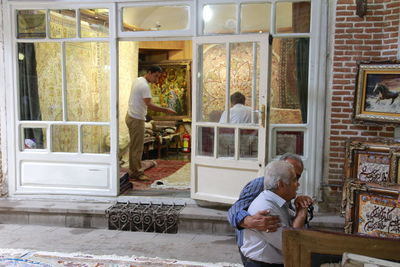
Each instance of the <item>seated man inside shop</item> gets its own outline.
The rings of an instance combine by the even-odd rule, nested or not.
[[[230,123],[236,124],[245,123],[251,123],[251,119],[252,109],[251,107],[245,106],[245,102],[246,98],[243,94],[239,92],[235,92],[230,96],[231,104],[232,108],[231,106],[229,113],[230,113]],[[219,122],[222,123],[227,123],[227,113],[228,112],[224,111],[221,116]],[[258,121],[258,117],[256,115],[255,119],[256,123]]]
[[[236,230],[236,234],[237,244],[239,248],[239,253],[242,245],[243,235],[243,229],[255,229],[261,231],[274,232],[280,227],[279,220],[279,216],[266,216],[270,215],[268,210],[263,210],[251,215],[247,211],[251,203],[264,189],[264,176],[251,180],[241,191],[239,198],[228,211],[228,219],[230,223]],[[279,158],[289,163],[293,166],[298,180],[301,176],[304,168],[303,162],[300,156],[290,153],[286,153]],[[294,202],[294,206],[305,208],[312,205],[312,199],[307,196],[297,196]],[[241,254],[243,265],[247,259]]]
[[[281,226],[274,232],[261,231],[254,229],[244,229],[243,236],[243,244],[240,249],[246,259],[244,267],[283,266],[282,243],[282,231],[284,227],[303,228],[307,215],[307,207],[297,206],[295,212],[289,208],[289,202],[296,197],[296,193],[299,183],[294,167],[289,162],[282,160],[274,161],[268,164],[265,170],[264,181],[264,190],[252,202],[248,210],[249,214],[253,215],[260,211],[269,210],[271,215],[278,215],[279,217]]]

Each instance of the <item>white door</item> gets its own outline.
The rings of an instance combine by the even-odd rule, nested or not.
[[[195,199],[226,203],[233,203],[246,183],[256,177],[262,176],[267,158],[267,121],[266,110],[268,98],[269,46],[269,34],[250,34],[248,35],[226,36],[211,36],[194,38],[193,49],[193,104],[192,127],[192,176],[191,197]],[[245,106],[251,109],[251,120],[246,122],[238,121],[232,117],[230,95],[239,91],[245,98]],[[221,117],[223,112],[227,114],[222,120]]]
[[[8,59],[12,68],[13,85],[7,93],[8,99],[15,109],[8,114],[10,123],[16,127],[9,131],[10,165],[10,194],[42,194],[114,196],[118,193],[116,137],[117,133],[116,120],[116,94],[116,62],[115,14],[114,5],[106,4],[96,5],[66,4],[61,3],[50,5],[20,4],[16,3],[9,6],[10,21],[16,22],[9,30],[7,47],[12,51]]]

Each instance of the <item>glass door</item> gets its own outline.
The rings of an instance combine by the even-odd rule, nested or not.
[[[267,120],[266,111],[268,96],[268,82],[269,34],[253,34],[243,36],[215,36],[195,38],[193,44],[194,50],[193,57],[194,61],[193,82],[192,146],[194,150],[192,154],[192,176],[191,197],[195,199],[227,203],[234,203],[240,191],[249,180],[262,175],[267,157]]]
[[[15,30],[12,34],[15,89],[13,96],[14,106],[15,134],[18,138],[13,141],[15,153],[15,178],[11,187],[12,194],[68,194],[110,196],[117,196],[118,188],[117,175],[116,120],[116,112],[114,103],[116,98],[116,76],[115,43],[115,26],[114,19],[115,13],[113,5],[90,6],[76,5],[71,6],[62,4],[50,7],[34,5],[13,6],[12,13],[16,21]]]

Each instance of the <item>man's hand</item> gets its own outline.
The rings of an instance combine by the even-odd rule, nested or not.
[[[165,108],[164,113],[171,114],[177,114],[176,111],[173,110],[169,108]]]
[[[265,210],[264,211],[260,211],[258,212],[254,215],[245,217],[240,226],[244,228],[255,229],[261,231],[271,232],[275,232],[280,225],[280,221],[279,216],[275,216],[269,215],[269,211]]]
[[[297,196],[294,202],[296,209],[303,208],[307,208],[314,203],[311,197],[307,196]]]

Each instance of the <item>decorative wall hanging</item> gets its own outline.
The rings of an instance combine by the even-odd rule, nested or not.
[[[387,140],[363,142],[355,140],[351,140],[347,141],[346,148],[345,164],[344,168],[345,172],[344,174],[347,181],[351,180],[363,183],[368,183],[379,184],[383,186],[392,183],[399,183],[400,181],[396,175],[398,174],[397,170],[399,161],[400,143],[390,139]]]
[[[384,188],[375,187],[354,182],[356,183],[349,183],[347,187],[347,194],[345,218],[346,219],[345,228],[346,233],[369,235],[380,237],[400,238],[400,186],[396,185]]]
[[[148,114],[152,116],[156,120],[177,120],[191,117],[191,76],[190,61],[187,60],[183,61],[175,61],[159,62],[152,64],[139,64],[139,76],[143,76],[150,65],[157,65],[163,68],[163,72],[157,84],[151,84],[152,98],[153,96],[152,102],[163,107],[168,107],[176,111],[177,115],[171,115],[149,110]]]
[[[355,119],[368,121],[381,122],[400,123],[400,64],[360,64],[357,82],[355,105]]]

